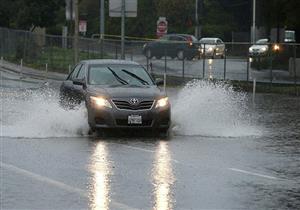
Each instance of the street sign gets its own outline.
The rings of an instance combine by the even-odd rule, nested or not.
[[[83,20],[80,20],[79,23],[79,32],[84,33],[86,33],[87,29],[87,21]]]
[[[158,21],[157,22],[157,37],[160,37],[166,34],[167,34],[168,27],[168,23],[166,19],[166,17],[159,17]]]
[[[122,0],[110,0],[109,3],[109,16],[112,17],[121,17],[122,13]],[[125,17],[136,17],[137,15],[137,0],[126,0],[125,3]]]

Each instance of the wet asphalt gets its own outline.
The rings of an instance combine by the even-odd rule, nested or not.
[[[270,95],[258,95],[255,106],[252,111],[256,113],[256,123],[264,128],[264,132],[257,136],[225,137],[220,136],[182,135],[174,133],[167,139],[139,134],[133,136],[120,134],[107,137],[89,136],[54,138],[25,138],[5,137],[1,135],[1,209],[163,209],[300,209],[300,99],[292,96]]]

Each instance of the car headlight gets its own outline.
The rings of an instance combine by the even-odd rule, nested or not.
[[[156,108],[160,108],[165,107],[169,104],[168,97],[164,97],[164,98],[159,99],[156,104]]]
[[[253,48],[250,47],[249,50],[249,52],[253,52]]]
[[[143,46],[144,49],[147,45],[146,42]]]
[[[263,52],[267,51],[267,48],[266,47],[262,47],[261,50]]]
[[[102,97],[100,97],[90,96],[90,97],[92,104],[94,104],[96,107],[101,108],[103,107],[112,108],[112,107],[108,100]]]

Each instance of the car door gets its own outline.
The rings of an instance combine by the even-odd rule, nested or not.
[[[167,54],[169,42],[170,36],[168,35],[166,35],[162,37],[156,42],[155,53],[156,55],[160,57],[164,56],[165,52],[165,50]]]
[[[83,100],[84,98],[84,94],[86,86],[86,65],[84,64],[82,64],[78,72],[73,80],[73,91],[74,97],[78,102]],[[85,85],[76,84],[75,85],[74,80],[84,82]]]
[[[170,40],[168,48],[168,53],[169,55],[173,55],[174,57],[177,56],[177,52],[180,50],[184,50],[184,45],[187,44],[183,42],[186,40],[182,37],[178,36],[176,36],[175,35],[170,37]]]

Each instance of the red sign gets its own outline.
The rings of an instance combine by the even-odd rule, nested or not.
[[[79,32],[85,33],[87,30],[87,21],[83,20],[80,20],[79,23]]]
[[[167,22],[165,17],[160,17],[157,22],[157,37],[160,37],[166,34],[167,34],[168,24],[168,22]]]

